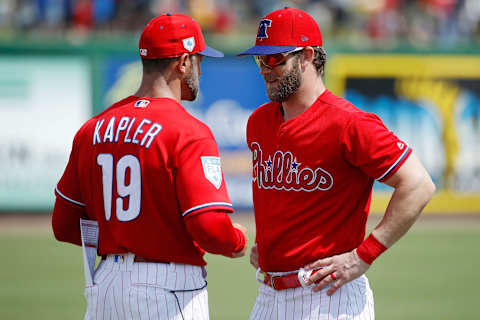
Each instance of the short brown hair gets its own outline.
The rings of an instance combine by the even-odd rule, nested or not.
[[[172,58],[152,59],[140,59],[142,60],[143,72],[145,73],[149,73],[158,72],[163,73],[171,63],[177,59],[177,57]]]
[[[313,63],[317,71],[317,73],[323,76],[325,72],[325,66],[327,58],[326,52],[323,47],[319,46],[315,47],[313,47],[314,51],[314,58]]]
[[[158,72],[162,73],[167,69],[169,65],[179,58],[180,57],[173,57],[173,58],[151,59],[141,59],[142,61],[143,69],[144,73],[149,73]],[[189,59],[193,62],[196,57],[194,56],[196,55],[189,55]]]

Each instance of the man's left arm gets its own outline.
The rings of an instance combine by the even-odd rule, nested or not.
[[[81,246],[80,218],[88,219],[87,215],[84,208],[78,207],[78,208],[73,205],[67,204],[65,200],[57,198],[55,202],[54,209],[52,215],[52,227],[55,237],[59,241],[68,242],[77,245]]]
[[[344,284],[357,278],[366,272],[375,258],[401,238],[412,226],[425,206],[431,198],[435,190],[435,186],[427,172],[416,156],[412,153],[398,170],[384,182],[395,189],[390,200],[385,213],[381,221],[359,247],[349,252],[342,254],[318,260],[308,265],[305,269],[322,268],[310,277],[306,284],[317,283],[313,290],[317,292],[333,282],[327,294],[331,295]]]

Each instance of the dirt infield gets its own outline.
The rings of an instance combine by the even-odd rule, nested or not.
[[[0,213],[0,234],[45,234],[51,232],[51,217],[49,213]],[[480,214],[423,214],[412,228],[417,229],[422,229],[465,230],[480,229]],[[231,216],[233,222],[241,223],[251,230],[255,228],[253,216],[252,212],[240,212]],[[380,220],[381,216],[373,214],[369,219],[367,229],[373,228]]]
[[[50,214],[35,214],[23,213],[13,214],[10,213],[6,214],[0,214],[0,234],[33,234],[31,235],[43,234],[51,232],[51,218]]]

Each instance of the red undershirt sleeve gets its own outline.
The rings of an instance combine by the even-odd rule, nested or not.
[[[220,254],[231,258],[234,253],[241,251],[245,246],[245,238],[241,230],[234,228],[228,215],[222,211],[206,211],[204,212],[187,217],[185,221],[187,229],[190,234],[200,247],[210,253],[215,254]]]

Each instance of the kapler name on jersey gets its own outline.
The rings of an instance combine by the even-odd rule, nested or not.
[[[272,155],[264,155],[260,146],[257,142],[252,142],[251,146],[253,159],[253,182],[257,184],[258,188],[283,190],[290,191],[300,191],[329,190],[333,184],[333,178],[328,172],[319,167],[313,169],[308,167],[304,167],[290,151],[277,151]]]
[[[120,142],[127,143],[138,144],[147,148],[150,146],[157,134],[161,131],[162,127],[159,123],[154,123],[150,120],[145,118],[143,119],[137,119],[134,117],[125,116],[117,120],[115,116],[111,118],[106,125],[105,129],[101,129],[106,122],[106,119],[97,120],[95,127],[93,138],[93,145],[104,143]]]

